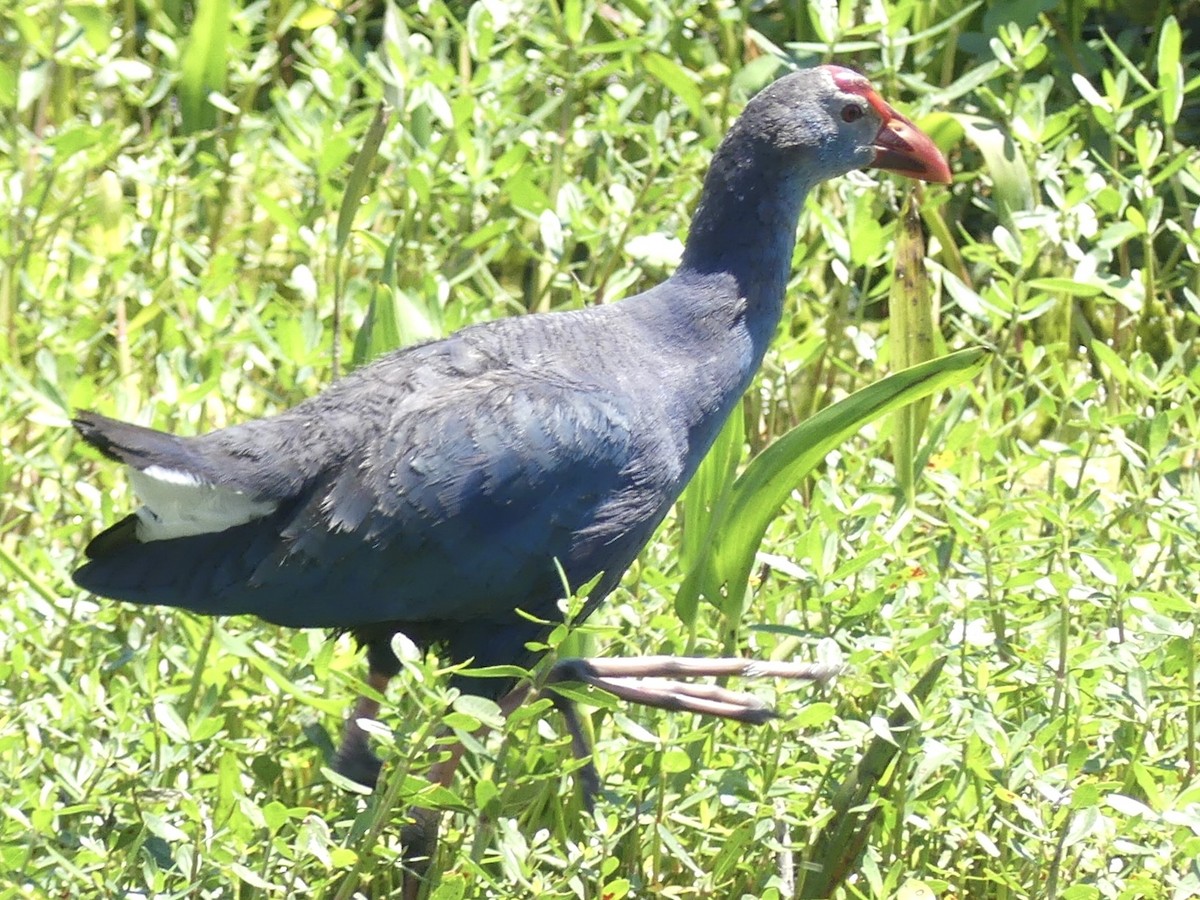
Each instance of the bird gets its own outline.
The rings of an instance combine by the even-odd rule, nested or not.
[[[664,282],[634,296],[603,305],[505,318],[469,326],[445,338],[387,353],[284,412],[193,436],[171,434],[81,410],[72,421],[83,441],[124,467],[140,506],[91,540],[73,581],[91,594],[131,603],[171,607],[209,616],[250,615],[278,625],[350,633],[366,650],[371,693],[359,697],[345,725],[333,768],[354,781],[373,786],[380,767],[357,720],[377,717],[380,695],[401,667],[391,643],[398,632],[455,662],[483,666],[532,664],[535,654],[525,646],[562,617],[563,588],[592,584],[579,618],[585,618],[611,593],[684,489],[753,378],[781,321],[799,217],[807,194],[820,182],[869,166],[927,182],[950,183],[950,168],[932,140],[886,102],[863,75],[845,67],[824,65],[784,75],[752,97],[711,158],[678,267]],[[502,680],[458,676],[463,690],[495,698],[507,688]]]

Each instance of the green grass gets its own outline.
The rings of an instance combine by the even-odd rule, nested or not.
[[[947,897],[1178,898],[1200,896],[1197,623],[1200,618],[1200,366],[1200,81],[1194,4],[1172,4],[1017,3],[982,6],[890,0],[829,15],[796,3],[427,3],[403,7],[67,3],[0,9],[0,561],[0,897],[390,897],[398,888],[402,809],[418,795],[447,811],[430,897],[789,897]],[[935,353],[982,344],[997,351],[980,376],[937,397],[914,447],[897,419],[879,419],[825,458],[773,518],[748,588],[681,620],[675,600],[705,544],[673,516],[582,638],[604,655],[691,652],[842,661],[847,671],[828,689],[748,683],[790,717],[757,730],[599,703],[591,716],[606,794],[592,818],[582,811],[562,723],[542,700],[477,742],[449,792],[423,786],[442,721],[465,733],[494,711],[449,695],[436,658],[412,658],[384,710],[389,803],[332,785],[321,766],[365,668],[348,639],[97,601],[69,582],[87,538],[131,505],[119,472],[80,447],[66,421],[81,406],[190,434],[289,406],[377,351],[495,317],[611,301],[662,279],[671,267],[655,248],[683,236],[709,154],[749,93],[778,74],[777,52],[802,65],[831,58],[859,66],[949,151],[957,183],[920,195],[936,314]],[[865,172],[821,188],[801,222],[789,314],[724,451],[743,462],[802,420],[914,357],[883,316],[906,182]],[[909,482],[892,463],[912,456],[921,476]]]

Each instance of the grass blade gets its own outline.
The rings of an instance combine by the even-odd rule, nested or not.
[[[335,380],[339,376],[340,364],[340,353],[341,309],[345,285],[343,266],[346,247],[354,219],[366,190],[371,170],[390,120],[390,110],[386,103],[380,103],[373,120],[366,133],[348,179],[339,209],[336,231],[335,255],[336,277],[332,323],[332,376]]]

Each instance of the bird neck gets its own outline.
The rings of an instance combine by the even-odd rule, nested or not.
[[[755,343],[759,360],[779,321],[790,271],[799,217],[810,183],[802,171],[758,147],[753,154],[743,142],[726,141],[713,159],[676,276],[678,280],[719,279],[728,286],[716,300],[737,307]],[[696,310],[703,315],[712,312]]]
[[[642,296],[644,302],[628,307],[628,316],[645,316],[657,333],[670,335],[652,347],[662,374],[662,390],[673,394],[672,420],[687,427],[689,449],[682,478],[689,478],[756,373],[780,321],[791,265],[798,219],[810,182],[760,149],[754,155],[722,154],[729,147],[723,146],[713,162],[678,271],[666,282]]]

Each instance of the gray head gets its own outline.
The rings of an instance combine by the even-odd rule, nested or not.
[[[800,168],[799,179],[808,186],[858,168],[873,167],[895,171],[918,180],[950,182],[949,167],[931,140],[881,98],[864,76],[840,66],[826,65],[789,74],[769,85],[751,100],[725,140],[722,150],[733,153],[738,168],[750,156],[782,166],[794,165]]]
[[[823,66],[784,76],[753,97],[714,155],[688,238],[680,270],[687,272],[738,271],[745,283],[759,285],[761,295],[775,298],[782,295],[800,210],[807,192],[816,184],[858,168],[877,167],[926,181],[950,182],[949,166],[932,141],[874,92],[866,78],[840,66]]]

